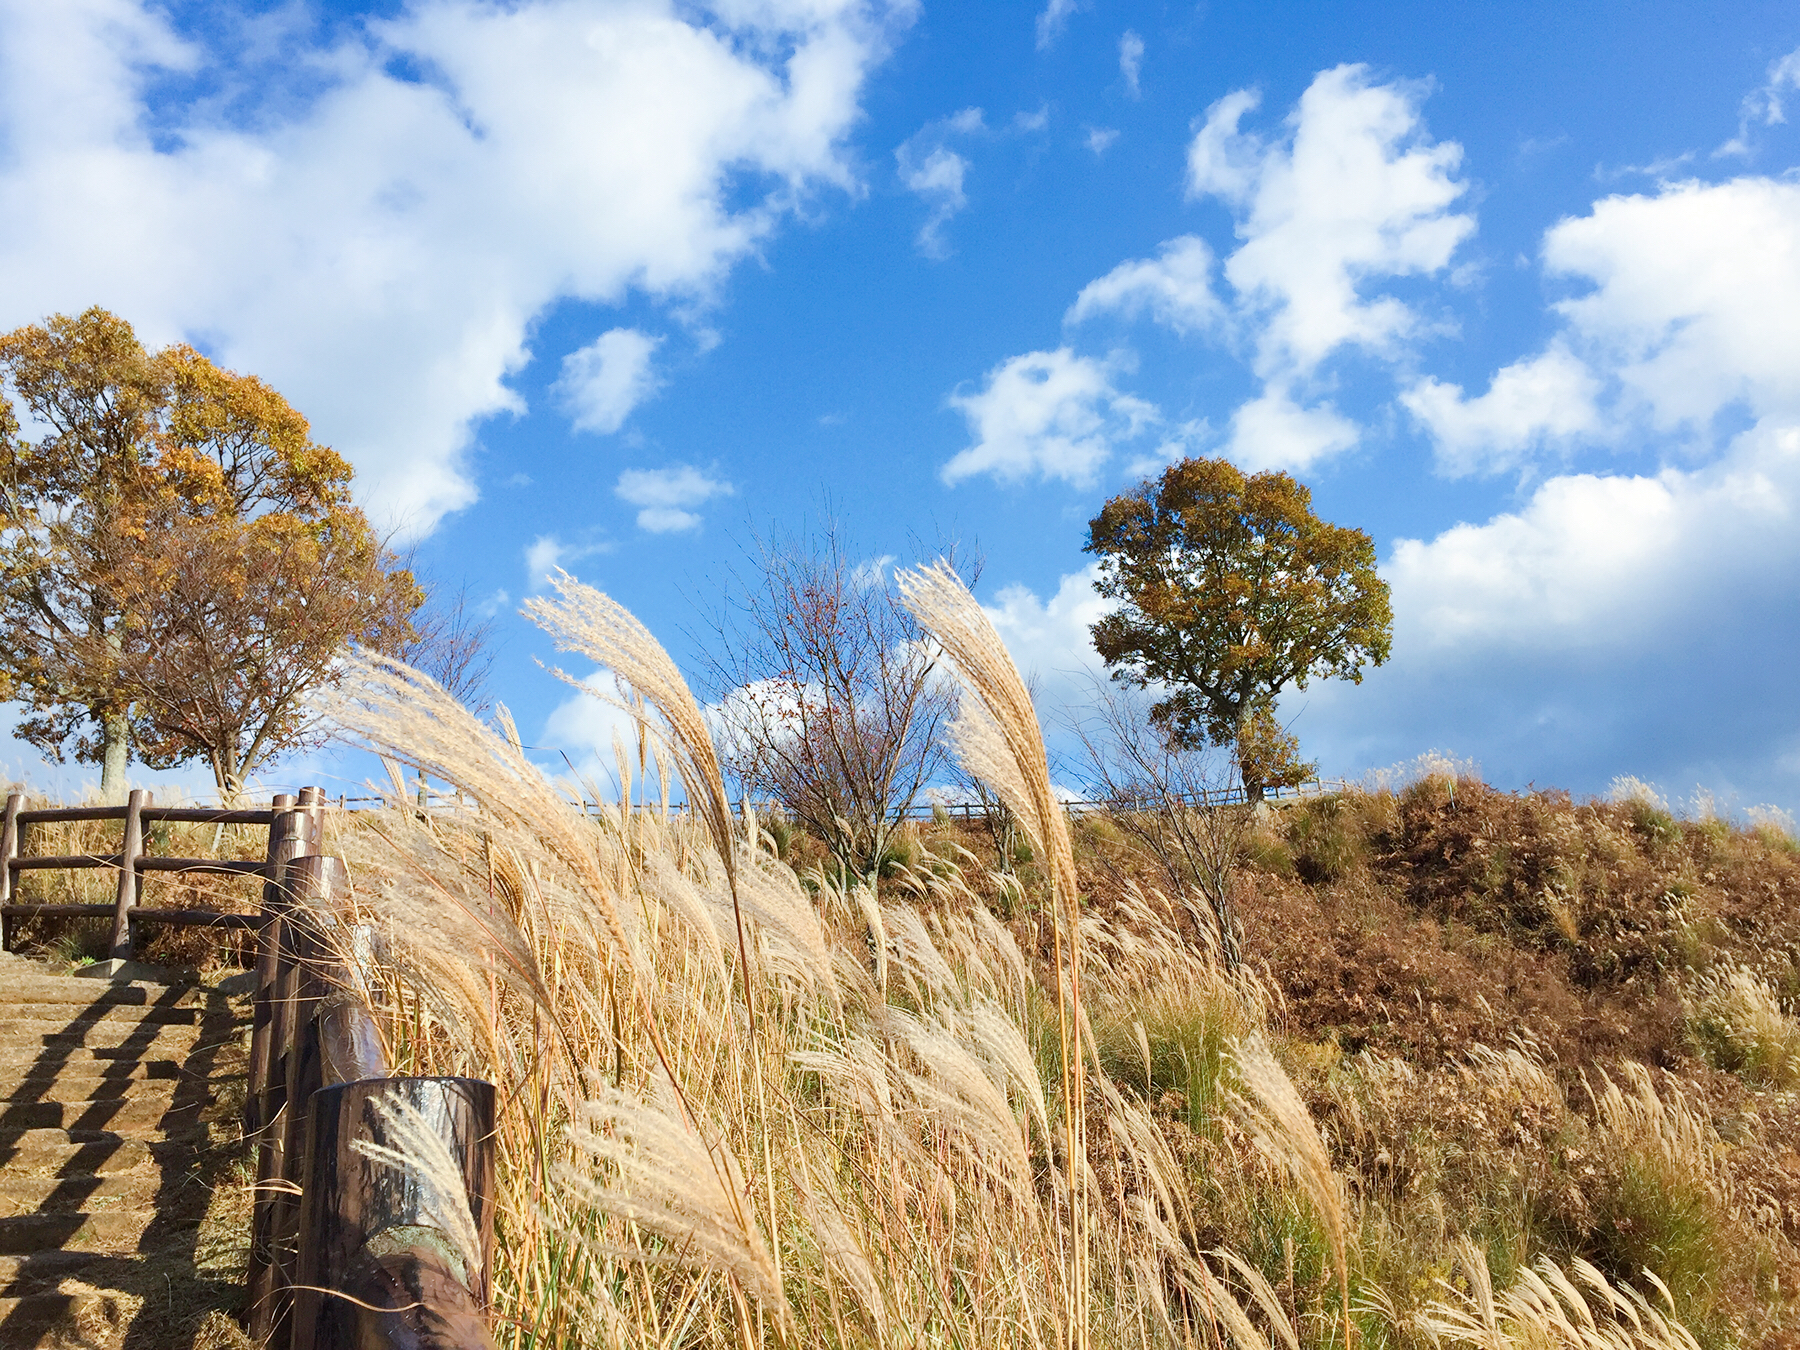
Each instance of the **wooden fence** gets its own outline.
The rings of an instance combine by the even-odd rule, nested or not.
[[[1246,804],[1248,799],[1241,786],[1213,790],[1142,797],[1072,798],[1062,802],[1066,810],[1075,815],[1098,812],[1158,809],[1170,804],[1203,807]],[[954,820],[981,820],[998,807],[976,801],[941,803],[915,801],[897,813],[901,819],[924,821],[936,818],[939,812]],[[1263,800],[1273,805],[1285,805],[1301,800],[1343,793],[1355,786],[1347,779],[1317,779],[1294,785],[1266,789]],[[429,791],[405,798],[405,804],[414,809],[451,812],[474,807],[468,798],[456,793]],[[388,796],[344,796],[338,797],[336,805],[346,810],[373,810],[393,807],[399,799]],[[744,799],[727,804],[740,815],[747,807],[761,814],[780,808],[775,801]],[[615,804],[584,799],[570,802],[587,815],[615,809]],[[678,812],[686,810],[683,803],[673,803],[671,809]]]
[[[317,787],[295,795],[277,795],[267,810],[155,808],[148,792],[133,791],[124,807],[25,809],[23,795],[9,796],[0,839],[0,940],[10,941],[15,921],[33,916],[112,917],[112,958],[131,960],[144,923],[179,923],[256,930],[255,1000],[244,1130],[257,1158],[247,1297],[249,1333],[268,1350],[493,1350],[487,1324],[491,1293],[495,1092],[492,1084],[475,1079],[395,1076],[373,1017],[359,953],[368,936],[354,924],[344,862],[319,853],[326,799]],[[259,914],[149,908],[140,902],[145,872],[251,875],[264,879]],[[268,839],[263,862],[157,857],[145,851],[145,824],[176,821],[267,826]],[[19,873],[42,868],[112,868],[119,876],[113,904],[35,904],[16,901]],[[123,836],[117,853],[43,856],[26,852],[31,825],[81,821],[119,821]],[[462,1195],[445,1194],[441,1178],[371,1155],[367,1149],[407,1152],[408,1127],[436,1135],[461,1174]],[[473,1251],[453,1237],[471,1226],[445,1211],[465,1203],[477,1238]]]

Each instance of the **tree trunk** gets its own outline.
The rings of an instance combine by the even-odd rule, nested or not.
[[[235,747],[230,748],[215,748],[211,756],[213,770],[222,808],[236,809],[242,792],[242,768],[236,763]]]
[[[102,732],[102,777],[100,790],[103,800],[109,803],[124,804],[127,792],[126,772],[129,755],[129,721],[126,709],[103,712],[100,717]],[[122,651],[122,635],[116,630],[105,632],[105,642],[115,667]],[[104,629],[104,618],[95,620],[96,627]]]
[[[100,792],[107,803],[124,803],[128,788],[126,776],[129,747],[129,722],[125,711],[106,712],[102,717],[103,753]]]

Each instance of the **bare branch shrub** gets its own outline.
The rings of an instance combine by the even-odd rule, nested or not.
[[[899,601],[884,560],[862,561],[830,521],[809,533],[774,533],[755,539],[745,574],[734,576],[722,609],[710,622],[716,639],[704,661],[719,720],[726,770],[746,797],[772,798],[824,843],[846,877],[876,873],[910,806],[946,764],[942,733],[957,708],[957,689],[940,668],[941,651]]]
[[[1177,745],[1152,719],[1149,699],[1140,692],[1095,678],[1086,715],[1071,715],[1068,724],[1082,749],[1074,769],[1083,778],[1091,796],[1111,802],[1113,821],[1154,858],[1168,879],[1170,894],[1190,897],[1197,891],[1207,906],[1202,912],[1188,902],[1196,922],[1216,936],[1222,958],[1233,969],[1241,963],[1241,933],[1230,898],[1231,880],[1257,810],[1232,791],[1236,766],[1228,750]]]
[[[425,581],[425,603],[411,616],[415,636],[395,653],[404,663],[432,678],[444,691],[478,716],[484,716],[493,706],[488,684],[495,658],[493,647],[495,623],[472,604],[466,581],[452,592]]]

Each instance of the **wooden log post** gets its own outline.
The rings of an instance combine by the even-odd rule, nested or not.
[[[292,954],[287,918],[290,906],[286,872],[291,862],[317,849],[320,838],[318,801],[323,797],[317,788],[304,790],[298,799],[286,793],[274,797],[258,948],[256,1013],[253,1025],[249,1091],[246,1107],[246,1137],[255,1139],[257,1150],[257,1179],[252,1222],[252,1247],[247,1275],[248,1319],[251,1338],[269,1343],[288,1278],[276,1259],[275,1221],[286,1180],[288,1104],[287,1044],[291,1036]]]
[[[151,804],[151,792],[139,789],[130,791],[128,796],[119,866],[118,884],[111,936],[111,959],[122,962],[132,959],[134,946],[131,913],[138,903],[141,886],[141,871],[139,864],[144,852],[142,811]]]
[[[0,826],[0,951],[10,951],[12,945],[13,925],[4,913],[4,907],[14,902],[16,871],[12,863],[21,853],[21,829],[18,817],[26,798],[21,792],[8,795],[3,822]]]
[[[323,1088],[314,1095],[306,1148],[307,1167],[300,1223],[301,1262],[296,1287],[293,1350],[358,1350],[375,1345],[400,1350],[493,1350],[485,1318],[491,1295],[491,1249],[494,1217],[494,1085],[473,1079],[410,1077],[368,1080]],[[459,1175],[431,1176],[414,1166],[397,1167],[356,1151],[357,1140],[410,1153],[392,1134],[376,1102],[384,1100],[390,1110],[403,1101],[444,1142]],[[478,1251],[457,1240],[454,1208],[465,1200]]]
[[[295,800],[292,794],[277,794],[271,802],[272,817],[265,857],[266,872],[259,917],[252,1037],[248,1090],[245,1103],[244,1128],[246,1139],[257,1140],[262,1127],[262,1093],[268,1082],[274,986],[278,953],[275,920],[279,913],[279,875],[287,860],[298,853],[289,851],[299,840],[300,817],[291,815]]]

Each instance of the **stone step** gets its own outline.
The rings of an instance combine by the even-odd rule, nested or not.
[[[38,1212],[49,1213],[108,1209],[153,1204],[163,1184],[163,1174],[155,1168],[100,1176],[76,1174],[0,1175],[0,1217]]]
[[[48,1136],[60,1135],[67,1144],[84,1147],[100,1147],[127,1142],[156,1146],[166,1143],[192,1144],[202,1137],[211,1137],[211,1131],[199,1120],[200,1110],[194,1108],[165,1114],[152,1124],[127,1125],[122,1129],[109,1129],[105,1119],[66,1127],[52,1126],[0,1127],[0,1157],[9,1168],[15,1157],[44,1146],[54,1146],[58,1141]]]
[[[0,1132],[58,1128],[70,1131],[99,1131],[138,1134],[191,1126],[207,1102],[195,1098],[176,1105],[170,1092],[109,1100],[60,1102],[52,1100],[29,1102],[16,1101],[0,1107]]]
[[[153,1161],[152,1151],[145,1140],[97,1132],[84,1132],[78,1136],[64,1130],[47,1128],[10,1132],[0,1138],[0,1158],[9,1173],[56,1169],[65,1175],[82,1174],[107,1175],[129,1171],[146,1166]]]
[[[0,1043],[0,1073],[22,1078],[52,1076],[64,1070],[119,1076],[141,1066],[152,1073],[173,1076],[180,1072],[187,1047],[173,1044],[149,1047],[142,1050],[134,1046],[86,1046],[73,1044],[10,1046]]]
[[[50,976],[13,980],[0,976],[7,998],[12,1000],[63,1005],[111,1004],[125,1006],[176,1006],[190,1004],[208,995],[193,987],[169,987]]]
[[[0,1255],[26,1256],[52,1249],[103,1249],[136,1242],[156,1216],[153,1207],[133,1207],[123,1209],[68,1213],[33,1213],[0,1218]]]
[[[0,1255],[0,1289],[17,1296],[53,1287],[62,1280],[90,1273],[97,1264],[118,1257],[91,1250],[68,1251],[51,1249],[24,1255]]]
[[[200,1024],[204,1009],[191,1006],[140,1005],[112,1002],[85,1005],[39,1002],[19,1002],[6,1005],[6,1018],[9,1025],[29,1024],[54,1023],[75,1026],[90,1025],[101,1022],[196,1026]]]
[[[0,1297],[0,1328],[5,1331],[7,1345],[18,1350],[92,1344],[87,1333],[91,1324],[105,1318],[105,1299],[100,1293],[88,1291],[66,1293],[49,1292],[13,1297]]]
[[[101,1021],[90,1024],[61,1025],[21,1021],[0,1026],[0,1047],[61,1049],[82,1046],[113,1049],[147,1050],[154,1048],[166,1052],[176,1047],[189,1048],[198,1042],[198,1029],[190,1025]]]
[[[221,1072],[209,1078],[196,1073],[185,1073],[181,1063],[174,1060],[86,1060],[56,1066],[41,1067],[30,1063],[15,1069],[0,1065],[0,1099],[37,1100],[56,1097],[77,1100],[104,1100],[151,1091],[170,1092],[178,1085],[190,1087],[242,1077],[241,1073]]]

